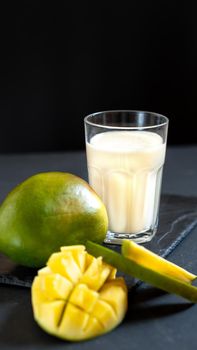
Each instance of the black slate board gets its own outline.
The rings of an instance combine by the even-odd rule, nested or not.
[[[176,247],[188,234],[197,224],[197,197],[187,197],[175,195],[163,195],[161,199],[160,214],[159,225],[158,232],[152,240],[144,245],[149,249],[164,257],[168,256]],[[33,279],[37,271],[34,269],[26,268],[15,264],[2,254],[0,254],[0,283],[1,283],[26,287],[30,287]],[[133,286],[137,282],[130,278],[126,278],[128,286]],[[111,249],[119,250],[119,247],[110,244]]]

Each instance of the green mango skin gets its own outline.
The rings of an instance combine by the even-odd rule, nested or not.
[[[0,251],[9,257],[14,261],[20,264],[31,267],[41,267],[45,265],[49,257],[53,252],[59,250],[60,246],[79,244],[84,244],[88,238],[100,244],[104,239],[107,231],[108,221],[106,210],[103,203],[97,195],[85,181],[78,177],[68,173],[52,172],[37,174],[29,178],[20,184],[11,192],[8,195],[0,207]]]

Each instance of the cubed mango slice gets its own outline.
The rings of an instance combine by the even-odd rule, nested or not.
[[[46,266],[39,271],[33,282],[32,289],[32,302],[34,317],[38,324],[49,333],[66,340],[77,341],[95,337],[114,329],[123,319],[127,309],[127,288],[123,278],[116,278],[116,269],[103,261],[101,257],[96,258],[87,253],[84,246],[71,246],[67,247],[62,247],[60,252],[52,254],[48,261]]]

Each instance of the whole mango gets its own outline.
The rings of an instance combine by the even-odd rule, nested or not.
[[[98,242],[102,242],[106,234],[108,223],[107,214],[104,205],[98,196],[84,180],[72,174],[59,172],[49,172],[34,175],[23,182],[10,192],[0,207],[0,250],[14,261],[25,266],[36,267],[40,267],[44,265],[51,254],[63,245],[84,244],[89,239]]]

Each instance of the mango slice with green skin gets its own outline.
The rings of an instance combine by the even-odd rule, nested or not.
[[[101,257],[96,258],[87,253],[83,245],[62,247],[60,252],[52,254],[47,263],[47,266],[38,271],[38,274],[35,278],[32,285],[32,302],[34,317],[38,324],[49,333],[66,340],[77,341],[93,338],[109,331],[116,327],[124,318],[127,308],[127,288],[123,278],[116,278],[116,269],[108,264],[104,263]]]
[[[175,294],[187,299],[195,303],[197,302],[197,287],[191,285],[191,284],[180,279],[159,271],[159,269],[156,270],[149,267],[145,266],[138,262],[131,260],[116,252],[112,250],[92,242],[88,241],[86,244],[87,251],[96,257],[102,256],[104,261],[108,264],[112,265],[121,271],[132,276],[150,284],[167,292]]]
[[[152,269],[150,270],[155,270],[163,274],[167,274],[167,275],[189,283],[195,279],[196,277],[195,275],[191,273],[177,265],[165,259],[154,253],[142,246],[132,241],[128,240],[124,240],[122,245],[121,252],[123,256],[143,266]]]

